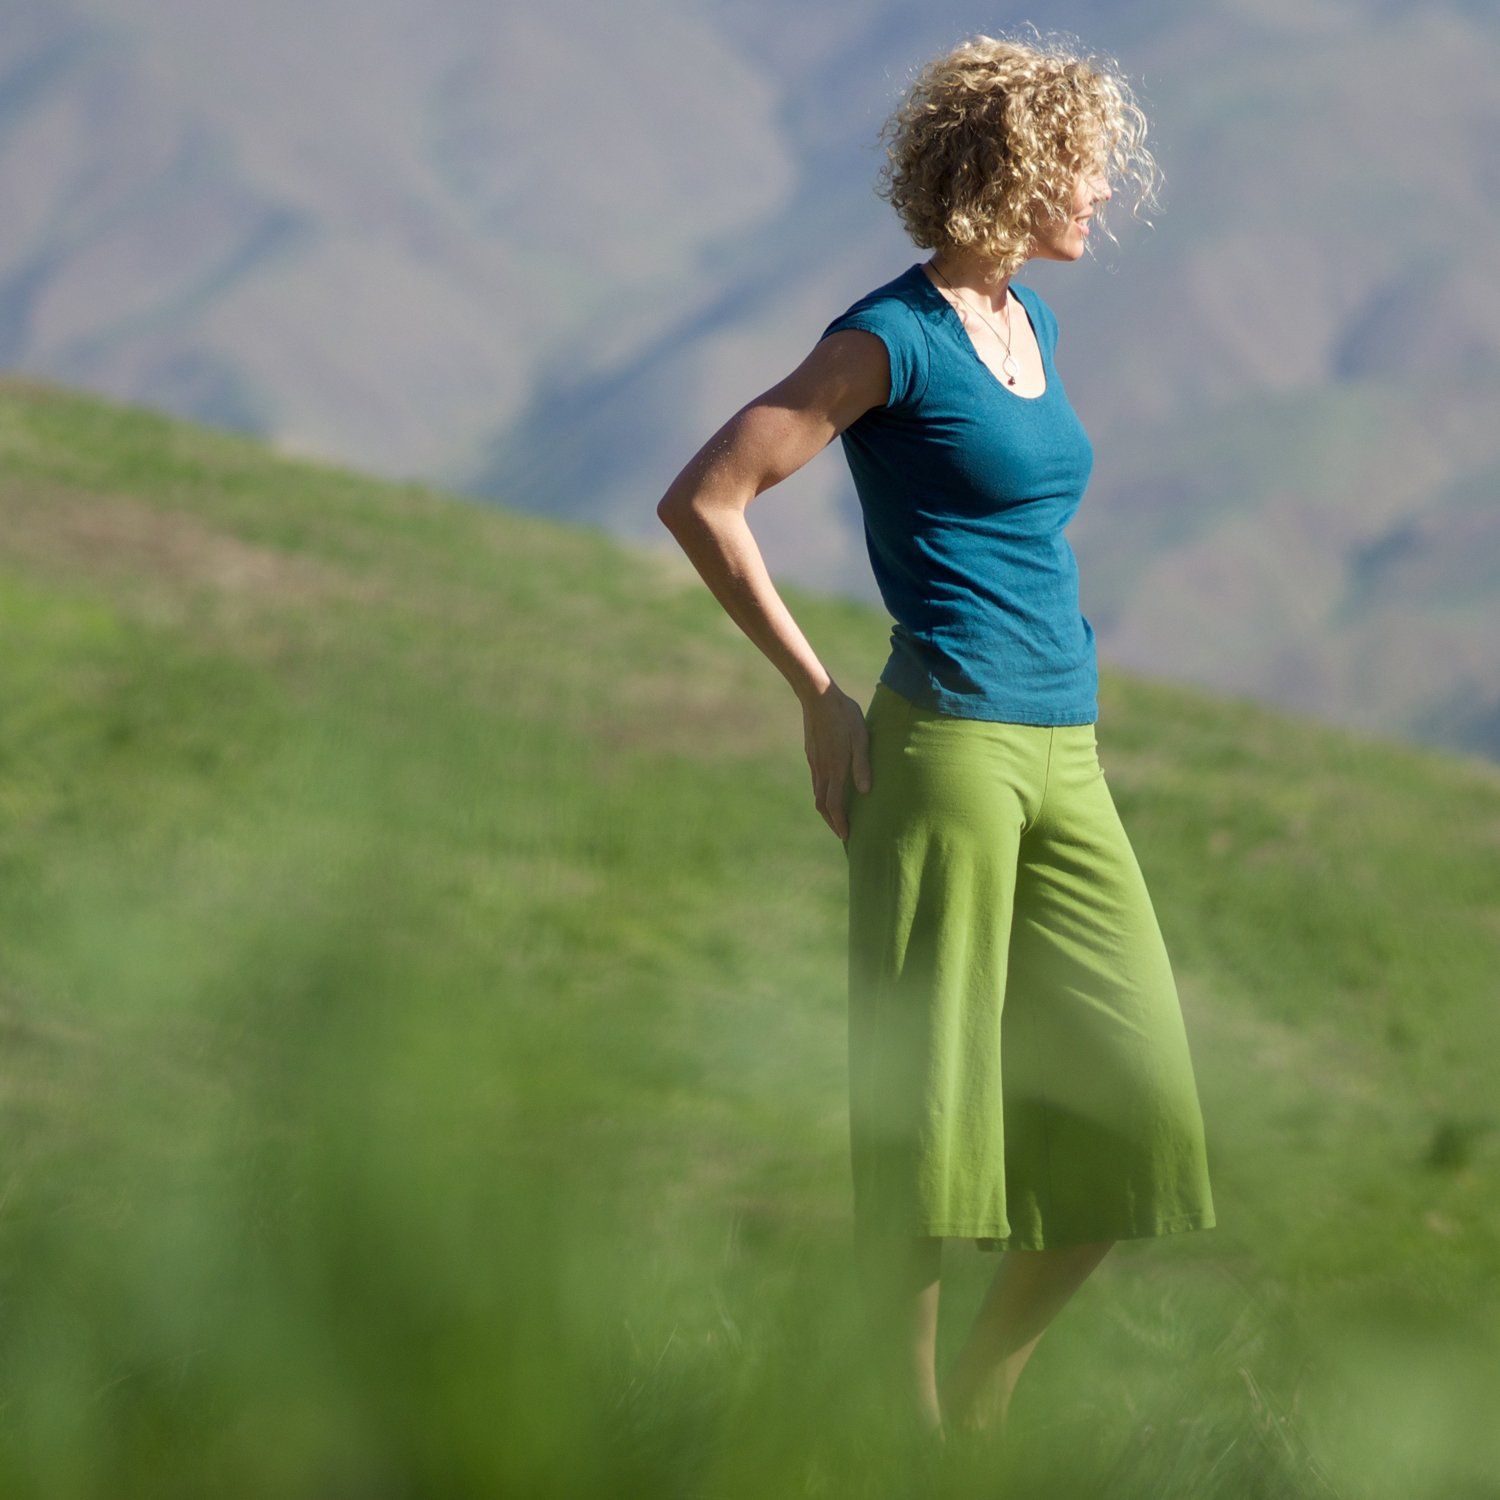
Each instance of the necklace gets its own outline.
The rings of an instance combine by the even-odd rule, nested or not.
[[[1002,340],[1006,351],[1002,366],[1008,378],[1008,384],[1014,387],[1019,370],[1019,365],[1011,351],[1011,326],[1010,315],[1011,295],[1008,284],[1005,308],[1006,331],[1002,336],[998,328],[990,319],[977,308],[973,309],[996,333]],[[966,308],[970,305],[952,285],[931,260],[927,262]]]

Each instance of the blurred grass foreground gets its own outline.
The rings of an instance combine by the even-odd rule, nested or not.
[[[0,1102],[0,1496],[11,1497],[908,1497],[927,1481],[897,1429],[872,1417],[852,1276],[845,1085],[844,860],[811,804],[797,703],[689,571],[589,532],[273,454],[254,442],[11,377],[0,386]],[[1203,1094],[1220,1227],[1117,1247],[1043,1340],[1016,1397],[1013,1438],[929,1478],[939,1493],[982,1495],[1473,1497],[1500,1495],[1497,1149],[1494,1070],[1500,1023],[1500,770],[1105,671],[1099,744],[1174,955]],[[864,702],[887,643],[883,615],[785,588],[787,600],[844,686]],[[939,1353],[950,1357],[997,1258],[949,1243]]]

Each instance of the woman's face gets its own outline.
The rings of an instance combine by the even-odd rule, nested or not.
[[[1079,174],[1075,182],[1071,207],[1068,215],[1045,222],[1034,235],[1033,257],[1063,261],[1074,261],[1082,257],[1086,247],[1089,229],[1088,222],[1097,203],[1109,200],[1112,195],[1106,175],[1101,171],[1090,171]]]

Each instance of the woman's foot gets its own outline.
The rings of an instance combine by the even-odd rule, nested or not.
[[[942,1418],[946,1429],[961,1437],[1004,1436],[1008,1414],[1008,1402],[999,1373],[992,1375],[986,1387],[979,1391],[960,1387],[956,1368],[939,1384]]]

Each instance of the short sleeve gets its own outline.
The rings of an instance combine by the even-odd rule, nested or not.
[[[911,409],[925,393],[929,376],[930,356],[925,329],[912,310],[896,299],[884,299],[878,302],[855,306],[834,320],[823,330],[820,339],[838,331],[859,329],[873,333],[886,345],[890,368],[890,392],[885,409]]]

